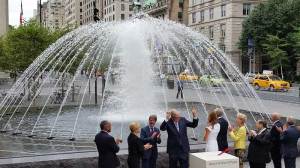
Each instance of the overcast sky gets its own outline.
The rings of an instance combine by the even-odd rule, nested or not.
[[[21,8],[21,0],[8,0],[9,4],[9,24],[14,26],[18,26],[19,25],[19,21]],[[33,16],[33,10],[37,8],[37,1],[39,0],[22,0],[23,2],[23,15],[26,20],[27,20]],[[42,0],[42,2],[46,1],[47,0]]]

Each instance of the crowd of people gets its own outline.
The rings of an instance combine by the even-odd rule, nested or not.
[[[206,143],[206,152],[220,152],[219,155],[223,153],[232,153],[239,158],[239,167],[243,168],[243,161],[246,156],[246,149],[248,144],[247,158],[251,168],[265,168],[267,163],[273,162],[274,168],[281,168],[282,157],[286,168],[296,168],[296,158],[298,155],[297,143],[300,136],[300,132],[295,125],[295,120],[291,117],[287,117],[287,121],[284,125],[281,120],[281,116],[276,112],[271,115],[272,126],[269,130],[267,121],[261,120],[256,121],[255,130],[249,130],[246,125],[247,121],[246,114],[238,113],[236,119],[236,123],[233,125],[229,123],[222,109],[218,108],[209,113],[208,120],[203,139]],[[161,135],[160,131],[166,131],[168,136],[167,141],[167,152],[169,156],[169,168],[189,168],[189,156],[190,148],[188,135],[187,131],[188,127],[193,128],[197,128],[199,120],[197,116],[197,112],[196,108],[192,108],[193,119],[190,121],[180,115],[180,113],[175,108],[166,113],[166,119],[161,123],[160,128],[156,127],[157,117],[156,115],[149,116],[148,125],[142,128],[138,122],[133,122],[129,124],[130,134],[127,139],[128,145],[128,157],[127,162],[129,168],[155,168],[158,155],[158,151],[157,144],[161,144]],[[120,162],[116,154],[119,152],[119,145],[123,140],[113,138],[109,133],[111,132],[111,123],[105,120],[100,123],[101,131],[96,135],[95,140],[99,154],[99,168],[115,168],[120,166]],[[233,151],[229,148],[227,136],[233,141]]]

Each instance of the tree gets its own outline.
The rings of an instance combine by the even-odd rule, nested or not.
[[[297,28],[300,27],[300,0],[270,0],[260,4],[253,10],[248,18],[244,21],[242,33],[240,39],[239,46],[245,56],[248,49],[247,42],[249,36],[253,37],[256,53],[260,56],[263,63],[271,65],[271,60],[270,56],[264,57],[265,55],[269,55],[265,49],[266,48],[262,45],[267,43],[268,35],[276,36],[283,40],[285,40],[288,45],[282,49],[286,53],[288,58],[291,65],[289,69],[285,69],[285,74],[293,74],[288,77],[292,78],[292,75],[295,75],[296,65],[296,52],[294,44],[294,38],[292,38],[293,34],[297,32]],[[268,66],[263,68],[269,68]]]
[[[267,38],[264,44],[262,44],[267,54],[270,58],[270,65],[272,68],[272,69],[277,71],[277,73],[279,69],[282,79],[284,78],[283,71],[283,69],[288,67],[289,65],[289,61],[287,53],[284,49],[284,48],[288,46],[287,42],[285,40],[281,39],[277,36],[271,35],[267,35]]]
[[[36,58],[38,56],[51,44],[68,31],[64,29],[62,30],[52,31],[39,25],[39,24],[34,21],[30,21],[26,23],[26,24],[15,29],[11,29],[4,37],[2,43],[4,54],[0,54],[0,69],[8,71],[16,78],[17,73],[25,70]],[[1,43],[0,46],[1,49]]]

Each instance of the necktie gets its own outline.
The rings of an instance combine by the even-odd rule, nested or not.
[[[179,126],[178,122],[175,122],[175,125],[178,132],[179,132]]]

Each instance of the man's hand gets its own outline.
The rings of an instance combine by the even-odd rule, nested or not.
[[[168,121],[171,117],[171,112],[167,111],[169,112],[166,112],[166,120]]]
[[[122,143],[122,140],[117,138],[117,139],[115,140],[116,144],[120,145],[118,144]]]
[[[192,112],[193,118],[196,118],[197,116],[197,109],[194,107],[192,107]]]
[[[282,131],[284,130],[280,127],[275,126],[276,130],[280,133],[284,132]]]
[[[257,135],[256,131],[252,130],[251,129],[249,133],[251,135],[249,136],[255,137]]]

